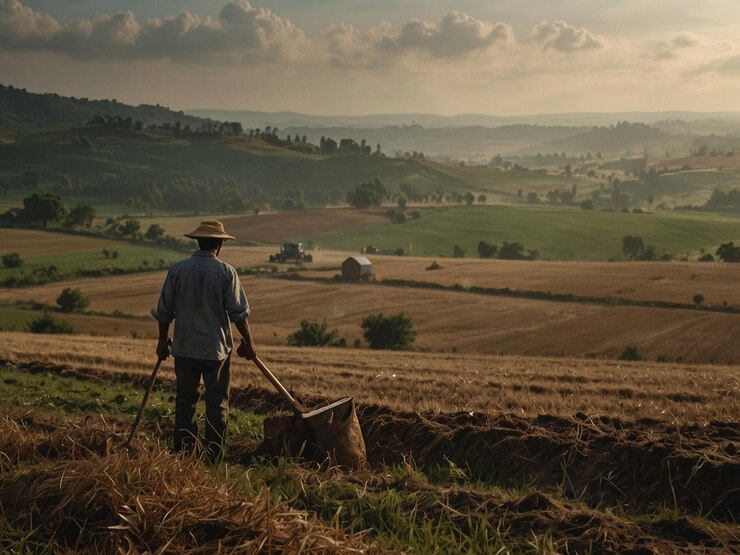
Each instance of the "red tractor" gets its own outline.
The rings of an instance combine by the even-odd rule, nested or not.
[[[297,263],[308,262],[312,262],[313,258],[311,254],[305,254],[302,243],[285,243],[280,252],[274,255],[270,255],[269,260],[271,262],[293,262]]]

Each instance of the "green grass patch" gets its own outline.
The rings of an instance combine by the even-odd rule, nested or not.
[[[411,253],[418,256],[451,257],[454,244],[460,245],[466,252],[466,257],[477,257],[477,245],[480,240],[500,245],[505,241],[523,243],[527,249],[537,249],[542,257],[558,260],[604,260],[621,255],[622,237],[626,235],[640,235],[646,243],[655,247],[658,255],[668,252],[676,254],[694,252],[702,248],[710,249],[720,243],[740,240],[740,218],[715,214],[672,211],[638,214],[618,212],[591,211],[553,207],[463,206],[424,209],[421,219],[408,221],[403,224],[382,223],[309,238],[320,247],[358,252],[360,248],[371,245],[381,249],[412,248]]]
[[[0,331],[26,331],[30,321],[41,316],[44,311],[36,310],[30,310],[0,306]]]
[[[59,412],[76,416],[102,414],[107,416],[130,418],[132,423],[142,402],[144,391],[124,384],[106,381],[93,381],[64,377],[48,372],[35,372],[17,368],[7,367],[2,369],[2,378],[0,378],[0,405],[13,406],[46,411]],[[228,434],[232,437],[251,439],[262,439],[264,415],[259,415],[231,407],[229,414],[229,423]],[[144,415],[145,420],[174,424],[175,392],[156,388],[150,395]],[[199,403],[199,425],[202,429],[204,424],[203,403]]]
[[[139,268],[151,268],[164,267],[182,257],[182,253],[163,247],[122,243],[115,243],[106,249],[110,252],[117,251],[117,257],[105,256],[102,249],[84,250],[54,254],[27,257],[20,253],[24,261],[23,267],[15,268],[0,268],[0,282],[11,277],[18,277],[52,265],[56,266],[60,275],[72,275],[92,271],[97,271],[116,268],[126,270],[133,270]]]

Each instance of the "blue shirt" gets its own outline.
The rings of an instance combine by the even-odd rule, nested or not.
[[[173,356],[210,360],[225,360],[234,348],[230,322],[244,321],[250,313],[247,299],[235,269],[230,265],[220,260],[212,252],[198,250],[189,258],[177,262],[170,267],[164,283],[157,307],[152,313],[159,322],[166,323],[175,322],[172,350]]]

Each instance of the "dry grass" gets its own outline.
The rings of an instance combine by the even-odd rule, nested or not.
[[[684,364],[629,363],[617,361],[412,353],[342,349],[312,349],[264,347],[259,350],[263,359],[288,387],[304,397],[336,398],[350,393],[361,404],[379,404],[396,410],[506,412],[529,416],[544,414],[567,416],[582,412],[591,416],[608,415],[631,419],[650,418],[679,424],[708,422],[713,420],[740,421],[740,373],[737,366],[703,366]],[[36,361],[108,373],[130,373],[147,376],[154,362],[154,341],[97,337],[40,337],[29,334],[5,333],[1,336],[0,359],[22,362]],[[270,387],[252,364],[240,359],[234,361],[232,373],[234,386]],[[172,362],[168,360],[161,371],[161,377],[173,379]]]
[[[253,499],[245,499],[236,480],[219,480],[196,460],[174,456],[151,444],[132,453],[122,447],[111,434],[101,450],[100,432],[85,428],[76,428],[49,434],[29,429],[5,417],[0,423],[0,451],[12,454],[16,462],[0,478],[0,507],[6,521],[13,528],[34,531],[30,534],[37,543],[44,543],[54,551],[62,549],[91,552],[151,552],[205,553],[218,551],[276,553],[341,553],[362,552],[368,548],[359,535],[347,535],[336,527],[328,527],[306,512],[294,510],[285,504],[272,504],[268,490],[264,489]],[[58,460],[49,463],[47,457],[38,457],[39,445],[51,444],[62,451]]]

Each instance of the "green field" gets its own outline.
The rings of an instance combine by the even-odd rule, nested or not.
[[[403,224],[384,223],[310,238],[319,247],[359,252],[360,248],[371,245],[381,249],[412,248],[412,255],[450,257],[455,244],[461,245],[468,257],[477,257],[476,248],[479,240],[500,245],[503,241],[523,243],[527,249],[537,249],[542,257],[557,260],[606,260],[620,255],[622,237],[626,235],[640,235],[646,243],[655,247],[658,255],[668,252],[676,254],[698,252],[701,248],[712,249],[722,242],[740,240],[740,218],[704,213],[678,212],[660,212],[639,214],[544,207],[480,206],[459,207],[426,209],[419,220],[410,220]]]
[[[117,258],[105,257],[102,248],[93,250],[86,249],[77,251],[27,256],[22,249],[15,248],[12,244],[6,243],[0,244],[0,254],[7,254],[11,252],[19,252],[25,263],[19,268],[0,268],[0,282],[11,277],[31,274],[35,271],[52,265],[57,267],[59,275],[69,275],[81,272],[116,268],[124,270],[133,270],[141,267],[146,268],[162,267],[182,257],[181,253],[165,247],[130,244],[123,242],[111,242],[111,246],[105,247],[108,252],[117,252]],[[76,240],[76,236],[69,236],[71,242]]]
[[[42,311],[37,311],[5,307],[0,307],[0,331],[25,331],[30,321],[42,315]]]

